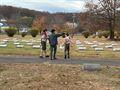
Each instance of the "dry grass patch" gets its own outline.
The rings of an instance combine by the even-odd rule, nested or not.
[[[60,65],[42,64],[0,64],[0,90],[119,90],[120,88],[120,67],[103,67],[103,70],[101,71],[97,71],[93,72],[83,71],[80,65]]]

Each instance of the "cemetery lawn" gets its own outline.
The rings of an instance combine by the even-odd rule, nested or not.
[[[76,40],[80,40],[82,42],[86,41],[90,41],[91,42],[96,41],[104,43],[109,43],[113,42],[109,40],[104,38],[95,38],[89,37],[91,38],[86,39],[82,36],[75,36],[73,40],[72,39],[73,43],[71,47],[71,57],[75,58],[84,57],[100,58],[120,58],[120,50],[119,52],[115,52],[111,49],[113,48],[105,48],[105,46],[103,45],[99,46],[104,48],[104,51],[100,51],[98,52],[93,49],[95,48],[91,48],[90,45],[86,45],[84,46],[88,48],[85,50],[78,50],[76,44],[75,45]],[[40,37],[38,36],[35,38],[33,38],[29,35],[27,35],[27,36],[23,38],[19,35],[15,35],[15,36],[11,38],[10,36],[10,38],[5,35],[0,35],[0,41],[2,41],[2,40],[7,38],[7,39],[11,41],[8,42],[7,44],[9,45],[5,48],[0,48],[0,54],[6,54],[13,55],[11,54],[18,55],[34,55],[39,56],[40,52],[40,49],[33,49],[32,46],[25,45],[27,44],[25,42],[21,42],[21,40],[25,40],[27,41],[31,40],[38,41]],[[64,50],[59,48],[62,43],[64,39],[62,38],[60,38],[59,41],[57,56],[59,57],[63,57]],[[13,40],[15,38],[17,38],[18,39],[20,43],[24,45],[24,48],[16,48],[12,41],[11,40]],[[119,47],[120,49],[120,41],[118,41],[116,42],[115,43],[119,44],[116,46],[113,47]],[[47,52],[49,55],[49,45],[48,43]],[[39,45],[40,43],[39,42],[35,43],[35,44]]]
[[[58,65],[52,64],[28,64],[16,63],[12,64],[0,63],[0,90],[119,90],[120,88],[120,67],[114,67],[104,66],[101,71],[84,71],[80,65],[67,65],[61,64],[63,65],[57,64]]]

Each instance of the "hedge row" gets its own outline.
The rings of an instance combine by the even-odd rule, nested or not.
[[[38,34],[39,30],[35,29],[32,29],[27,32],[21,32],[21,36],[24,37],[28,34],[29,34],[33,37],[36,37]],[[10,37],[14,37],[14,36],[18,30],[16,29],[18,28],[12,27],[8,28],[5,29],[6,34]]]

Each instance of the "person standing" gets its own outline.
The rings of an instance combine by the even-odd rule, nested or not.
[[[69,33],[66,33],[64,41],[64,59],[70,58],[70,47],[71,39],[69,35]]]
[[[56,59],[56,55],[57,49],[58,39],[57,41],[58,37],[59,37],[63,35],[65,33],[61,33],[57,34],[54,32],[57,30],[53,29],[51,31],[51,35],[49,35],[49,39],[50,47],[50,58],[51,60]]]
[[[47,35],[47,29],[44,29],[41,34],[41,49],[40,58],[43,58],[49,56],[47,55],[46,54],[46,45],[48,36]]]

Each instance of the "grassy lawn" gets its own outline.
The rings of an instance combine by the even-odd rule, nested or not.
[[[90,45],[85,45],[87,48],[87,50],[78,50],[75,44],[76,39],[77,40],[80,40],[81,42],[86,41],[91,41],[89,42],[96,41],[104,43],[110,43],[111,41],[107,39],[103,38],[93,38],[91,37],[87,39],[83,38],[85,37],[80,36],[76,36],[73,38],[73,42],[74,42],[71,47],[71,57],[89,57],[104,58],[120,58],[120,52],[113,52],[112,49],[105,48],[103,47],[106,45],[103,45],[99,46],[104,48],[104,49],[104,51],[97,52],[93,49],[95,48],[91,48]],[[14,44],[13,45],[13,41],[9,41],[8,43],[8,47],[6,48],[0,48],[0,54],[10,54],[25,55],[39,55],[40,51],[39,49],[34,49],[30,46],[27,46],[26,43],[20,42],[26,46],[23,48],[16,48]],[[10,38],[5,35],[0,35],[0,40],[3,40],[4,38],[8,38],[8,40],[13,40],[13,38],[16,38],[21,41],[22,40],[36,40],[38,41],[40,37],[38,36],[35,38],[33,38],[30,36],[29,35],[24,38],[20,37],[22,36],[17,35],[12,38]],[[59,46],[61,42],[62,44],[63,38],[59,38],[59,42],[57,55],[63,57],[64,50],[60,49]],[[119,45],[115,46],[113,47],[120,47],[120,43],[119,41],[115,42]],[[49,45],[48,43],[47,53],[49,54]],[[34,44],[36,44],[40,45],[39,44],[38,42],[36,43]]]
[[[88,72],[90,71],[84,71],[80,65],[60,65],[42,64],[16,64],[7,64],[1,63],[0,66],[0,90],[120,90],[120,67],[102,67],[104,68],[100,71]]]

